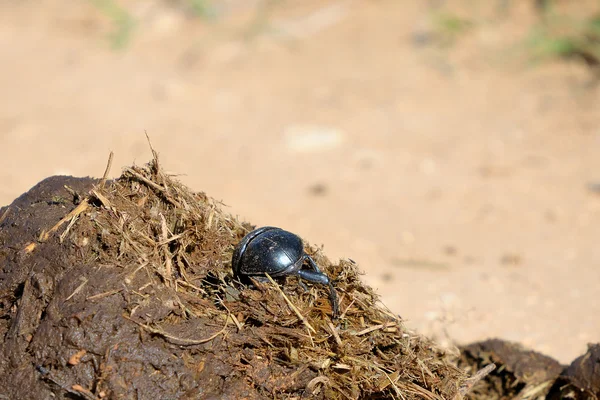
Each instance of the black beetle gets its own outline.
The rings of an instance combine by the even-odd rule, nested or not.
[[[334,318],[338,316],[339,310],[337,296],[332,283],[328,276],[321,271],[313,259],[304,252],[303,244],[300,237],[292,233],[279,228],[267,226],[256,229],[247,234],[235,248],[232,259],[232,268],[235,276],[240,278],[251,277],[264,282],[266,273],[275,278],[290,275],[296,275],[305,280],[329,286],[330,290],[330,299]],[[306,260],[312,270],[302,268]]]

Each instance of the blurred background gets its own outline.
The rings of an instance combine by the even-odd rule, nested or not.
[[[0,204],[5,205],[43,178],[56,174],[102,176],[110,150],[116,152],[111,177],[118,177],[122,166],[146,163],[151,157],[144,132],[148,133],[165,167],[189,186],[225,202],[227,211],[257,225],[276,225],[297,233],[335,260],[343,256],[355,260],[391,310],[405,318],[407,325],[448,345],[495,337],[517,341],[566,362],[585,351],[586,343],[600,340],[600,152],[600,5],[598,1],[472,0],[221,0],[24,0],[0,2]]]

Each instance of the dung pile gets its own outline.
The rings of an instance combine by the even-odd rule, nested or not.
[[[467,370],[480,371],[487,366],[494,364],[497,368],[482,379],[475,382],[469,389],[468,398],[474,400],[519,399],[536,399],[557,400],[561,399],[578,400],[598,400],[600,396],[600,344],[589,344],[587,352],[574,360],[567,366],[562,365],[557,361],[545,355],[528,349],[517,343],[496,339],[491,339],[471,344],[462,347],[459,365]]]
[[[160,170],[157,155],[147,166],[126,168],[120,178],[114,181],[52,177],[47,179],[0,211],[0,364],[1,398],[132,398],[233,399],[250,398],[383,399],[461,399],[468,378],[450,357],[428,340],[405,329],[400,319],[380,304],[374,291],[360,281],[357,266],[350,260],[331,263],[316,247],[305,244],[305,249],[334,281],[340,302],[341,317],[333,321],[326,287],[311,286],[307,292],[298,285],[297,278],[289,277],[277,284],[260,284],[250,289],[234,279],[231,268],[232,249],[254,227],[223,212],[220,204],[202,193],[194,193]]]

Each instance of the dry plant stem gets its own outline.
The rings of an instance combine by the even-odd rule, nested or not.
[[[107,209],[111,209],[113,207],[112,206],[109,200],[103,195],[96,190],[92,190],[91,192]]]
[[[418,395],[421,398],[431,400],[444,400],[442,397],[412,382],[399,378],[399,372],[397,371],[390,374],[378,367],[374,368],[384,375],[384,378],[380,380],[379,389],[382,390],[391,385],[398,398],[405,399],[402,390],[409,393]]]
[[[179,234],[171,236],[171,237],[164,239],[157,243],[159,246],[165,245],[182,237],[184,237],[187,233],[188,232],[184,232]]]
[[[50,234],[54,232],[60,228],[66,221],[68,221],[84,212],[88,208],[89,204],[89,198],[85,198],[79,205],[63,218],[48,231],[40,234],[39,240],[43,242],[48,240]]]
[[[84,286],[88,283],[88,279],[86,278],[84,278],[83,282],[74,290],[72,294],[68,296],[65,300],[66,301],[70,300],[70,299],[83,289]]]
[[[111,151],[109,155],[109,156],[106,168],[102,178],[99,184],[99,186],[101,189],[105,187],[104,186],[109,175],[112,164],[114,153]]]
[[[151,187],[161,193],[167,201],[168,201],[174,206],[178,208],[183,208],[181,204],[169,196],[165,188],[153,182],[142,175],[135,171],[131,168],[125,168],[124,171],[129,173],[147,185]]]
[[[283,297],[287,303],[294,312],[307,328],[308,330],[314,332],[312,333],[316,333],[316,330],[310,325],[306,319],[300,312],[297,308],[290,300],[281,289],[279,286],[272,278],[269,274],[265,274],[266,276],[269,280]]]
[[[70,224],[61,236],[61,243],[64,238],[75,222],[76,218],[88,208],[90,198],[88,195],[79,205],[63,218],[48,231],[43,231],[39,237],[39,241],[43,242],[47,241],[50,235],[51,234],[59,229],[66,221],[71,220]],[[99,185],[101,189],[104,185],[112,164],[113,152],[110,152],[109,158],[107,166],[104,175]],[[91,194],[98,198],[102,202],[105,207],[110,208],[110,202],[103,196],[92,189]],[[7,210],[5,214],[9,211]]]
[[[76,384],[72,386],[72,390],[76,391],[78,394],[86,398],[87,399],[97,399],[97,398],[92,392],[80,385]]]
[[[138,272],[143,268],[144,268],[148,265],[148,261],[143,261],[137,268],[126,276],[125,281],[127,283],[128,283],[133,280],[133,279],[137,273]]]
[[[398,322],[388,322],[388,323],[372,326],[363,330],[359,332],[355,333],[355,336],[361,336],[376,330],[383,329],[390,327],[396,326]]]
[[[68,225],[64,232],[59,236],[59,240],[61,244],[62,243],[77,220],[78,219],[78,215],[75,215],[71,220]]]
[[[124,171],[129,173],[136,177],[136,178],[144,183],[149,186],[162,193],[166,192],[165,191],[163,187],[159,185],[148,179],[131,168],[128,167],[124,169]]]
[[[145,132],[144,132],[147,139],[147,141],[153,155],[153,158],[155,162],[156,169],[157,171],[160,170],[158,160],[158,154],[153,147],[149,136],[146,130]]]
[[[530,399],[539,397],[538,394],[543,391],[549,386],[553,384],[553,382],[551,381],[546,381],[536,386],[527,388],[529,387],[527,386],[525,387],[519,397],[519,399]]]
[[[30,253],[38,246],[34,243],[28,243],[23,250],[26,253]]]
[[[238,331],[242,330],[243,326],[239,321],[236,316],[232,313],[231,312],[228,307],[224,304],[223,300],[217,295],[216,297],[217,297],[222,306],[226,309],[232,320],[235,324],[238,329]]]
[[[168,279],[166,283],[170,285],[172,280],[172,255],[169,249],[168,243],[169,231],[167,225],[166,220],[163,214],[161,212],[160,216],[161,220],[161,231],[162,229],[161,236],[162,242],[166,242],[161,247],[164,254],[166,275],[167,279]]]
[[[199,292],[200,293],[205,293],[207,292],[203,289],[186,281],[179,279],[175,282],[179,285],[185,286],[195,290]]]
[[[397,321],[401,321],[401,320],[400,316],[393,313],[389,309],[385,304],[380,301],[379,300],[379,304],[382,306],[381,309],[385,314],[386,314],[393,320]]]
[[[124,289],[117,289],[97,294],[86,298],[86,300],[94,300],[110,296],[114,294],[116,294],[122,291]]]
[[[356,299],[352,299],[352,300],[348,306],[340,316],[339,318],[340,320],[344,318],[346,315],[351,306],[354,304],[355,300]]]
[[[78,198],[79,196],[79,194],[74,190],[67,185],[63,185],[64,189],[68,191],[73,197],[74,198]]]
[[[355,400],[355,398],[348,394],[343,391],[342,388],[337,385],[333,385],[331,386],[335,389],[345,397],[346,399],[351,400]]]
[[[335,340],[337,345],[341,348],[343,344],[343,343],[335,327],[331,322],[332,321],[328,321],[327,324]]]
[[[0,216],[0,223],[2,223],[6,218],[9,213],[10,209],[11,208],[7,208],[4,213]]]
[[[418,385],[413,382],[403,380],[399,380],[397,383],[398,387],[403,389],[407,392],[418,395],[420,399],[421,398],[431,400],[444,400],[444,398]]]
[[[476,372],[473,376],[466,380],[466,382],[459,388],[459,392],[460,396],[465,396],[472,388],[475,384],[485,378],[490,373],[495,370],[496,366],[494,363],[492,363],[483,368]],[[460,397],[455,397],[456,400]]]
[[[176,282],[184,282],[184,284],[199,291],[200,293],[204,293],[205,294],[204,290],[192,284],[189,280],[185,271],[185,267],[187,264],[188,268],[191,265],[189,261],[184,254],[178,254],[177,257],[177,262],[178,270],[180,274],[183,278],[183,281],[179,279],[178,278]]]
[[[187,345],[196,345],[206,343],[214,339],[220,335],[225,333],[230,318],[229,314],[226,319],[224,327],[219,331],[207,338],[195,340],[191,339],[180,338],[170,335],[165,332],[158,329],[153,328],[145,324],[136,321],[127,316],[122,316],[126,319],[136,324],[150,332],[159,335],[163,337],[172,343],[178,345],[186,346]]]
[[[383,373],[391,385],[395,392],[399,397],[403,398],[403,396],[396,384],[391,378],[384,370]]]

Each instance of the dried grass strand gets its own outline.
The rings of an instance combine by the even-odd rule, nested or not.
[[[341,348],[343,345],[343,343],[335,327],[331,322],[332,321],[328,321],[327,324],[334,338],[337,345]]]
[[[85,278],[84,276],[83,281],[65,300],[66,301],[70,300],[73,297],[82,290],[84,286],[88,283],[88,278]]]
[[[7,208],[0,217],[0,223],[1,223],[5,220],[9,213],[11,209],[9,208],[11,207],[7,207]]]
[[[466,395],[473,387],[475,384],[483,379],[493,371],[496,369],[496,365],[493,362],[478,371],[471,377],[467,379],[459,389],[459,395],[462,397]],[[457,394],[456,400],[460,398]]]
[[[227,326],[228,328],[229,318],[229,314],[226,319],[223,328],[214,334],[206,338],[202,339],[192,339],[180,338],[169,334],[159,329],[153,328],[152,327],[134,320],[126,316],[122,316],[125,318],[145,329],[151,333],[159,335],[163,337],[169,341],[174,344],[183,346],[188,345],[194,345],[203,344],[209,342],[213,340],[220,335],[225,333]]]
[[[368,333],[370,333],[374,331],[387,328],[396,326],[398,322],[394,321],[391,321],[393,322],[390,322],[373,326],[370,327],[358,332],[353,335],[358,336],[362,336]]]
[[[303,323],[308,330],[314,332],[312,333],[316,333],[316,331],[310,324],[306,319],[300,312],[298,309],[285,294],[281,289],[279,286],[272,278],[269,274],[265,274],[266,276],[276,289],[282,296],[292,310],[298,317]]]
[[[75,208],[70,212],[51,228],[47,231],[44,231],[40,234],[39,239],[42,243],[43,242],[47,241],[50,235],[51,234],[56,231],[67,221],[68,221],[84,212],[89,206],[89,198],[86,198]]]
[[[94,400],[98,399],[91,391],[78,384],[75,384],[71,387],[73,391],[77,392],[77,394],[91,400],[94,399]]]
[[[94,300],[99,299],[113,295],[121,292],[124,289],[117,289],[113,290],[101,293],[87,297],[86,300]]]
[[[112,150],[109,155],[109,156],[105,170],[102,178],[99,184],[99,188],[104,188],[106,182],[111,169],[114,153]]]

